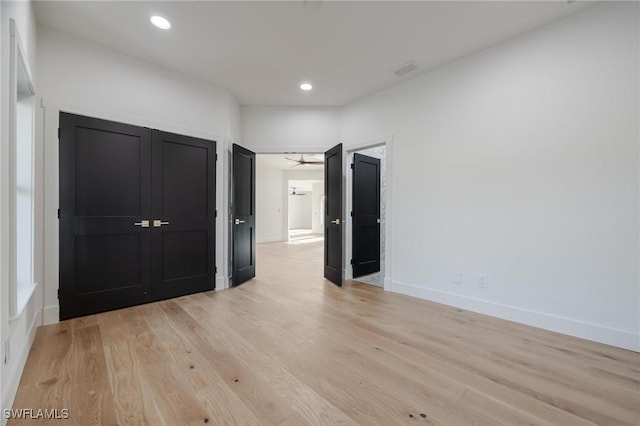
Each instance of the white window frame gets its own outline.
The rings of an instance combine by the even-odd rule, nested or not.
[[[35,194],[34,163],[35,141],[35,90],[28,60],[15,21],[10,18],[9,95],[9,214],[9,316],[10,320],[21,316],[22,312],[35,291],[36,285],[34,281],[34,204]],[[19,164],[17,160],[19,129],[18,116],[19,102],[31,102],[28,130],[28,138],[31,145],[30,154],[31,160],[30,177],[31,204],[30,209],[29,268],[29,280],[18,283],[18,267],[19,255],[17,251],[18,247],[17,222],[17,176]]]

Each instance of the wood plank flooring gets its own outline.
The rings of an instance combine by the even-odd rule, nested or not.
[[[10,421],[9,424],[148,425],[350,425],[526,425],[541,424],[570,425],[640,425],[640,354],[384,291],[376,287],[350,282],[340,289],[322,278],[322,243],[303,244],[270,243],[258,246],[258,278],[233,289],[210,292],[81,318],[38,329],[13,408],[68,408],[70,417],[67,421]]]

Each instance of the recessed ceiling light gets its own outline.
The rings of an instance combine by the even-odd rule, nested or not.
[[[300,89],[304,91],[309,91],[314,87],[309,83],[305,82],[305,83],[300,84]]]
[[[171,28],[171,25],[169,21],[165,18],[161,16],[155,15],[150,18],[151,23],[158,28],[165,30]]]

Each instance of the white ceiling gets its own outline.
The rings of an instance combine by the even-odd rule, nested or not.
[[[282,170],[295,170],[299,171],[316,170],[323,170],[324,168],[323,164],[314,164],[296,165],[299,164],[286,158],[299,160],[301,155],[299,152],[295,154],[256,154],[256,160],[257,164]],[[317,154],[308,153],[303,153],[305,161],[324,161],[324,153]]]
[[[494,2],[474,1],[307,1],[134,1],[124,2],[68,1],[42,1],[36,3],[36,15],[39,23],[228,88],[243,105],[341,105],[367,94],[392,85],[430,69],[578,10],[589,2],[566,5],[566,0]],[[148,22],[151,14],[160,14],[169,19],[174,27],[167,31],[158,30]],[[419,68],[400,79],[393,71],[413,59]],[[307,94],[299,90],[298,85],[303,79],[312,82],[315,88]]]

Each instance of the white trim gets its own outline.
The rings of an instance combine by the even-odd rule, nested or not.
[[[18,242],[16,213],[17,199],[16,189],[17,169],[18,105],[20,101],[35,96],[35,88],[31,77],[32,75],[28,59],[24,52],[23,44],[15,21],[11,18],[9,22],[10,37],[9,56],[9,123],[8,166],[9,174],[8,178],[9,190],[8,220],[9,228],[8,238],[9,242],[9,263],[8,267],[9,277],[9,292],[8,309],[9,315],[12,320],[20,316],[24,307],[19,305],[17,240]],[[34,174],[34,160],[36,144],[35,119],[35,105],[31,103],[31,127],[30,131],[31,147],[31,207],[30,212],[31,216],[30,273],[29,281],[33,281],[34,267],[34,212],[35,208],[34,201],[36,193]],[[30,94],[26,98],[18,99],[19,63],[23,66],[27,81],[27,88]],[[31,299],[31,293],[27,299]]]
[[[268,239],[260,241],[256,241],[257,244],[264,244],[278,242],[287,242],[287,241],[280,238],[268,238]]]
[[[352,162],[353,153],[366,148],[371,148],[383,145],[386,147],[385,154],[386,169],[385,178],[385,204],[386,208],[385,215],[385,247],[384,290],[389,291],[392,287],[392,235],[391,231],[392,223],[392,165],[392,157],[393,135],[391,134],[368,139],[359,140],[348,144],[343,144],[345,168],[346,174],[345,173],[344,209],[343,216],[345,219],[343,222],[345,226],[344,228],[343,275],[344,279],[352,279],[352,269],[349,262],[352,257],[352,243],[351,239],[352,231],[351,224],[352,222],[349,213],[352,209],[352,186],[350,168],[349,164]]]
[[[22,374],[31,348],[36,335],[37,324],[40,324],[41,318],[41,311],[36,308],[36,313],[27,331],[27,338],[24,345],[19,350],[17,358],[12,358],[12,362],[14,363],[14,367],[8,372],[6,384],[2,398],[3,403],[8,407],[12,406],[16,395]]]
[[[15,41],[10,48],[12,49],[16,49],[16,52],[11,52],[11,55],[15,54],[19,54],[21,56],[22,60],[27,76],[29,90],[33,95],[36,92],[32,77],[33,73],[32,74],[30,66],[24,51],[23,44],[20,36],[14,19],[10,17],[9,21],[10,25],[10,35]],[[10,62],[12,65],[17,63],[15,61],[17,58],[12,57],[12,62]],[[14,70],[9,70],[11,75],[11,71],[16,72],[15,68]]]
[[[59,322],[59,305],[52,305],[43,307],[43,325],[47,325],[54,324]]]
[[[226,289],[230,287],[230,278],[225,276],[219,275],[217,276],[216,277],[216,285],[215,290],[221,290]]]
[[[31,283],[25,290],[24,286],[19,286],[23,289],[18,288],[17,295],[17,311],[15,315],[9,318],[9,322],[13,322],[20,318],[24,312],[25,308],[30,302],[35,292],[38,287],[38,283]],[[27,295],[20,295],[24,292]]]
[[[475,298],[411,284],[393,281],[392,291],[403,294],[500,318],[556,332],[618,347],[634,351],[640,352],[640,335],[634,332],[610,327],[565,317]]]
[[[327,151],[328,147],[310,147],[306,146],[298,147],[266,147],[262,146],[258,147],[247,146],[245,148],[257,154],[278,154],[301,153],[314,153],[323,154]]]

